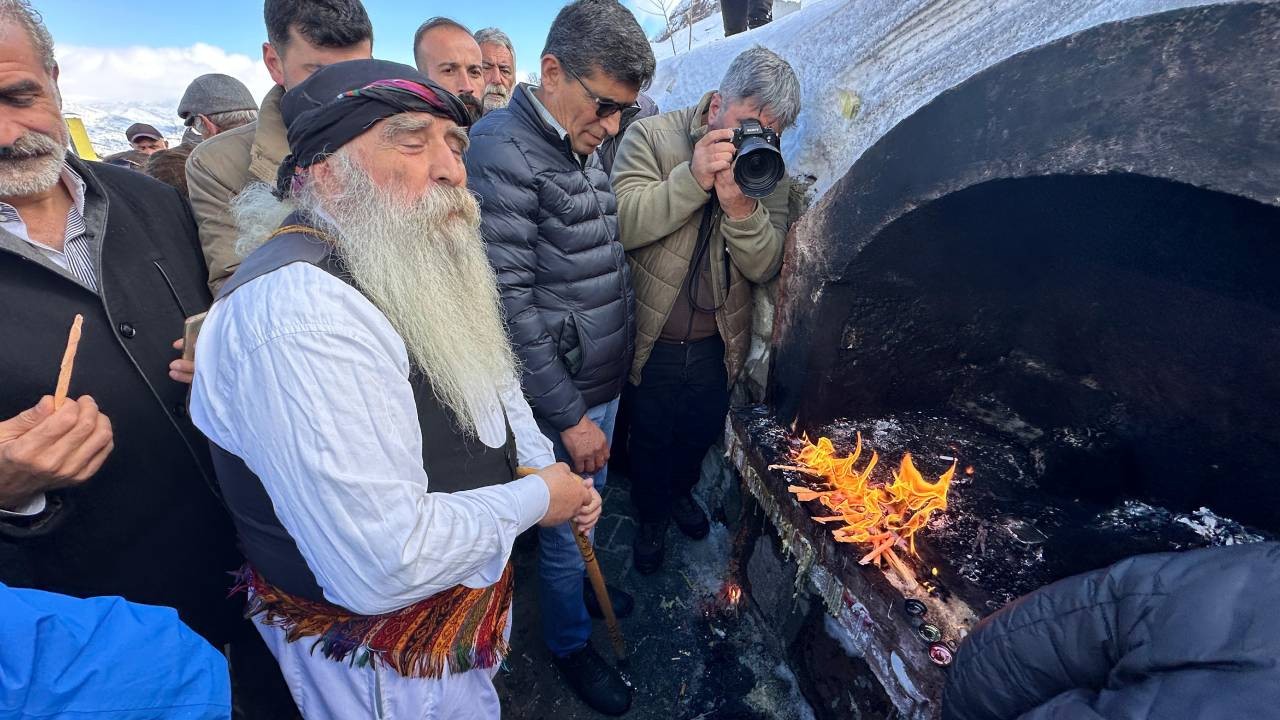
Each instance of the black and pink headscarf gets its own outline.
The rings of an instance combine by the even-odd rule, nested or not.
[[[424,112],[449,119],[461,127],[469,127],[472,119],[463,102],[410,66],[379,60],[353,60],[323,67],[302,83],[285,93],[281,101],[281,111],[286,126],[290,153],[281,164],[277,177],[277,194],[286,197],[296,190],[307,169],[387,117],[406,112]]]

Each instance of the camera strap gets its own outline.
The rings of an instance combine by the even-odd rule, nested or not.
[[[716,227],[722,214],[718,199],[713,190],[710,200],[704,208],[700,223],[698,237],[687,281],[687,290],[690,304],[694,310],[709,313],[716,313],[728,299],[728,287],[731,282],[730,263],[727,248],[723,255],[725,286],[725,299],[708,308],[698,304],[698,290],[701,283],[701,267],[710,250],[712,229]]]

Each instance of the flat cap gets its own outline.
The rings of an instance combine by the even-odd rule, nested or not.
[[[219,73],[209,73],[198,77],[188,86],[178,106],[178,116],[184,120],[185,125],[190,126],[194,123],[196,116],[243,110],[256,110],[258,107],[252,94],[245,85],[233,77]]]
[[[143,123],[135,123],[126,128],[125,135],[129,142],[133,142],[138,138],[149,138],[157,140],[164,140],[164,135],[151,125]]]

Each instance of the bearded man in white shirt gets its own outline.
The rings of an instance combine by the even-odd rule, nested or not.
[[[496,283],[481,244],[477,203],[465,190],[466,110],[458,99],[408,66],[374,60],[357,60],[324,67],[281,99],[291,152],[280,169],[279,201],[264,188],[243,192],[236,209],[243,245],[257,245],[222,289],[199,338],[191,417],[211,442],[219,480],[249,561],[243,580],[254,617],[306,718],[398,717],[497,718],[501,710],[491,680],[506,650],[512,588],[508,558],[516,535],[535,524],[552,525],[572,519],[584,530],[594,526],[600,514],[600,496],[555,459],[519,388],[513,355],[501,324]],[[517,464],[543,468],[538,474],[513,480]]]

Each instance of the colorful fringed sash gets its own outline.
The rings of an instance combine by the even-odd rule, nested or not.
[[[458,586],[391,613],[375,616],[360,616],[333,605],[295,597],[271,585],[246,565],[235,590],[247,589],[249,598],[245,617],[262,616],[264,623],[284,628],[289,643],[304,637],[317,637],[316,646],[327,658],[339,661],[348,660],[356,668],[379,662],[405,677],[440,678],[444,672],[459,673],[478,668],[493,668],[501,662],[509,650],[505,635],[513,593],[513,573],[509,564],[499,581],[486,589],[474,589]]]

